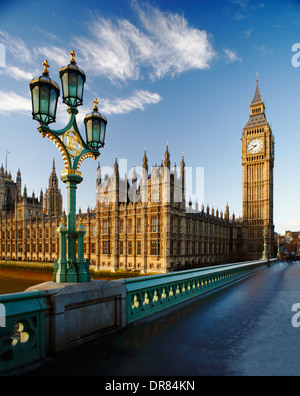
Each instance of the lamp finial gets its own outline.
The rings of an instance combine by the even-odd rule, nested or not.
[[[72,63],[76,63],[75,58],[75,53],[73,49],[70,53],[71,57],[71,58],[70,62]]]
[[[48,68],[50,67],[48,63],[47,58],[43,63],[44,68],[43,73],[44,74],[49,74]]]
[[[96,97],[94,100],[94,106],[93,110],[96,111],[98,111],[98,101]]]

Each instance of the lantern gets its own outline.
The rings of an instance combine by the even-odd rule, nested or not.
[[[82,105],[83,100],[83,96],[84,84],[86,80],[85,73],[80,69],[78,67],[75,61],[75,52],[71,50],[71,60],[69,65],[60,69],[60,77],[62,81],[63,97],[63,102],[71,107],[76,107]]]
[[[106,131],[107,119],[98,112],[98,102],[95,98],[93,112],[87,115],[84,120],[86,132],[86,141],[88,145],[91,149],[97,150],[101,147],[104,147],[105,141],[105,135]]]
[[[48,69],[49,65],[46,59],[43,64],[44,68],[42,76],[36,79],[33,79],[30,83],[30,87],[32,99],[32,111],[33,119],[37,120],[41,124],[45,124],[47,125],[53,122],[55,122],[58,99],[60,94],[60,88],[55,82],[50,79]]]

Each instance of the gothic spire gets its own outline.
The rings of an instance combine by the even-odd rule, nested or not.
[[[145,150],[143,160],[142,168],[147,170],[148,173],[148,159],[146,153],[146,148]]]
[[[49,186],[45,193],[44,198],[43,196],[44,206],[44,214],[51,215],[56,215],[56,214],[60,215],[62,212],[62,196],[59,188],[58,179],[56,173],[55,160],[53,157],[53,162],[52,169],[49,180]]]
[[[101,185],[102,180],[101,169],[100,162],[99,160],[97,169],[96,174],[96,183],[97,187],[99,185]]]
[[[185,170],[185,166],[184,157],[182,154],[181,168],[181,174],[183,174]]]
[[[166,150],[164,158],[164,166],[169,169],[170,169],[170,154],[168,148],[168,144],[167,142]]]
[[[118,176],[117,177],[118,179],[119,175],[119,169],[117,157],[116,155],[115,159],[114,168],[114,175]]]
[[[259,75],[257,72],[256,85],[256,89],[254,97],[251,104],[253,105],[254,104],[263,103],[263,100],[262,100],[260,92],[258,83],[259,79]]]
[[[52,170],[49,181],[49,189],[54,188],[58,188],[58,179],[56,173],[55,163],[55,159],[53,157],[53,163]]]
[[[135,165],[134,163],[134,168],[132,174],[132,183],[133,185],[136,181],[137,183],[137,175]]]

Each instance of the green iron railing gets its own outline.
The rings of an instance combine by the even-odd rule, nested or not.
[[[40,291],[28,292],[0,295],[0,374],[4,374],[15,370],[15,371],[33,363],[40,361],[45,357],[45,345],[44,312],[46,308],[43,298],[44,293]]]
[[[223,265],[194,270],[190,270],[160,275],[125,280],[127,292],[127,323],[130,324],[140,319],[144,318],[188,300],[198,296],[204,293],[233,282],[268,266],[274,260],[259,260],[261,261],[239,263],[228,265]]]

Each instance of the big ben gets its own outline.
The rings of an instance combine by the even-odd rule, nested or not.
[[[250,105],[250,114],[248,122],[244,127],[241,140],[242,144],[243,189],[243,215],[244,245],[250,260],[261,259],[264,248],[264,238],[266,239],[267,251],[269,257],[273,255],[274,237],[273,212],[273,180],[274,158],[274,137],[270,126],[265,114],[265,106],[260,93],[257,74],[255,95]]]

